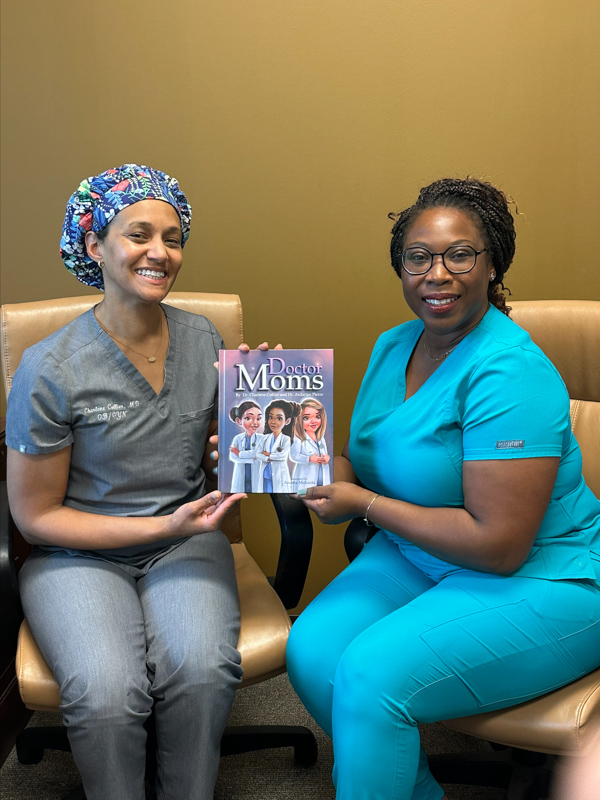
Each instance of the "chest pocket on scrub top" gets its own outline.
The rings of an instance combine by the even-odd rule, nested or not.
[[[193,480],[199,473],[209,425],[214,404],[206,408],[183,414],[179,414],[180,431],[182,447],[183,468],[185,477]]]

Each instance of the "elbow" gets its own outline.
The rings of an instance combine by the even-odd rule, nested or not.
[[[19,514],[13,514],[13,521],[22,538],[30,545],[38,545],[46,543],[35,533],[35,525],[23,515]]]
[[[522,526],[519,530],[516,526],[507,527],[504,523],[497,524],[491,523],[478,523],[478,528],[475,536],[471,541],[469,549],[473,556],[473,565],[475,569],[505,577],[513,575],[525,562],[531,552],[537,533],[537,528],[526,529]]]
[[[522,565],[518,564],[514,565],[509,563],[503,563],[499,564],[496,564],[491,568],[484,570],[500,577],[509,577]]]
[[[491,555],[487,560],[488,562],[484,568],[485,571],[504,577],[509,577],[522,566],[526,559],[527,554],[517,553],[504,549]]]
[[[54,530],[54,522],[51,509],[45,513],[32,513],[31,509],[20,507],[17,512],[13,514],[13,519],[16,526],[23,539],[30,545],[45,545],[52,544],[52,538],[51,531]]]
[[[22,537],[28,544],[32,545],[42,545],[46,543],[34,534],[27,530],[23,531],[21,527],[17,526],[20,533]]]

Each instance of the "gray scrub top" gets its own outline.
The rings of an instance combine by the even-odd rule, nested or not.
[[[47,338],[26,350],[14,377],[7,408],[6,445],[23,453],[44,454],[72,445],[70,474],[64,504],[80,511],[117,516],[151,516],[168,514],[184,503],[200,498],[205,492],[205,475],[200,465],[210,420],[217,417],[218,373],[214,366],[223,341],[212,323],[204,317],[163,305],[169,328],[170,341],[165,366],[165,382],[158,395],[98,323],[92,309]],[[105,556],[111,555],[129,560],[164,549],[166,542],[156,545],[99,551]]]

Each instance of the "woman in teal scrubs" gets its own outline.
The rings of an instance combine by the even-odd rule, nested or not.
[[[423,188],[415,205],[400,214],[392,231],[391,261],[401,280],[406,301],[418,318],[384,333],[376,344],[355,405],[349,439],[335,465],[336,483],[305,490],[304,501],[326,523],[338,523],[360,516],[379,529],[360,554],[304,612],[292,629],[288,649],[288,671],[293,685],[315,720],[333,737],[337,800],[440,800],[445,794],[429,772],[416,725],[518,704],[578,678],[600,665],[600,502],[582,480],[580,451],[570,429],[568,392],[555,368],[523,330],[510,320],[501,287],[514,253],[514,224],[505,195],[487,182],[445,179]]]

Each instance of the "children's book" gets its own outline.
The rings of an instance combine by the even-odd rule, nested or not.
[[[219,354],[219,433],[218,486],[222,492],[267,493],[294,493],[303,488],[329,484],[333,479],[333,349],[289,349],[242,352],[238,350],[221,350]]]

